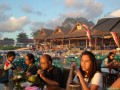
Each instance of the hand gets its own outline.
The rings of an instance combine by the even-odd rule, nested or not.
[[[74,71],[77,76],[79,76],[81,73],[79,69],[77,69]]]
[[[114,64],[114,65],[118,65],[119,64],[115,59]]]
[[[44,76],[44,74],[42,70],[40,69],[38,69],[37,73],[39,74],[42,79]]]
[[[30,72],[26,72],[26,76],[30,76],[32,74]]]
[[[76,62],[72,62],[71,64],[71,68],[74,69],[76,69],[76,65],[77,67]]]
[[[118,65],[118,62],[115,60],[112,61],[114,65]]]
[[[117,61],[115,60],[111,61],[114,63]]]

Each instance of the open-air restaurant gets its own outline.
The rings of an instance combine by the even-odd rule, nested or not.
[[[15,50],[0,50],[0,85],[1,89],[0,90],[32,90],[120,90],[120,53],[119,42],[120,40],[119,35],[120,31],[118,26],[120,21],[120,18],[106,18],[108,19],[103,19],[99,20],[97,24],[91,29],[90,28],[87,24],[80,22],[76,22],[73,28],[69,30],[68,29],[70,28],[61,27],[57,26],[55,30],[51,30],[42,28],[39,30],[38,35],[34,37],[34,45],[32,49],[27,48]],[[106,26],[107,28],[109,23],[110,27],[106,29]],[[115,22],[110,22],[113,21]]]

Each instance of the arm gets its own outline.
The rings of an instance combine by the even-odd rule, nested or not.
[[[89,86],[91,87],[88,87],[81,73],[79,69],[78,69],[75,71],[77,76],[78,76],[83,89],[84,90],[98,90],[99,87],[100,86],[95,83],[93,83]],[[94,77],[93,76],[93,78],[94,78]]]
[[[110,87],[111,89],[114,88],[120,88],[120,76]]]
[[[47,79],[49,78],[42,76],[44,75],[40,75],[40,76],[47,84],[52,85],[59,86],[59,83],[53,80]]]
[[[6,61],[4,65],[4,70],[7,70],[12,68],[14,66],[12,64]]]
[[[108,63],[108,58],[106,58],[104,64],[105,62],[106,67],[108,67],[114,64],[116,61],[114,59],[112,62]]]
[[[74,69],[72,67],[71,70],[70,70],[67,82],[66,86],[66,90],[69,90],[69,83],[71,83],[73,78],[73,73]]]
[[[75,69],[76,63],[72,63],[71,66],[71,67],[68,78],[66,86],[66,90],[69,90],[69,84],[72,82],[73,78],[73,73]]]
[[[39,70],[38,69],[38,74],[39,74],[41,79],[42,79],[49,85],[54,85],[59,86],[59,81],[58,83],[56,79],[56,81],[51,79],[50,79],[44,75],[43,71]],[[54,77],[58,76],[59,79],[61,77],[57,75]],[[53,76],[54,76],[54,75],[53,74]]]

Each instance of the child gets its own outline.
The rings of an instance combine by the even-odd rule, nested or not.
[[[4,70],[14,69],[13,68],[12,60],[13,61],[15,57],[15,52],[13,51],[9,51],[7,54],[7,59],[4,65]]]
[[[16,56],[14,51],[9,51],[7,54],[7,59],[4,65],[4,70],[6,73],[8,77],[7,76],[5,80],[5,77],[2,82],[5,83],[5,90],[10,90],[8,87],[8,82],[9,78],[12,78],[12,71],[14,67],[13,66],[12,61],[14,60],[15,56]],[[10,82],[10,81],[9,80],[9,82]]]

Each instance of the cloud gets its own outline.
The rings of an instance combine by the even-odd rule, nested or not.
[[[7,3],[3,3],[1,4],[0,5],[0,22],[2,22],[8,19],[9,18],[9,14],[6,12],[12,9],[11,8]]]
[[[35,21],[37,22],[31,22],[30,26],[32,27],[30,27],[32,31],[36,31],[43,27],[47,27],[46,26],[44,22],[39,22]]]
[[[0,41],[3,37],[3,33],[0,32]]]
[[[26,13],[30,14],[34,14],[40,16],[42,15],[42,12],[38,10],[34,10],[30,5],[23,5],[22,7],[22,11],[24,11]]]
[[[6,13],[1,13],[0,16],[0,22],[3,22],[7,20],[7,18],[8,20],[10,16],[5,14]]]
[[[1,4],[0,5],[0,14],[6,11],[11,10],[11,8],[7,3],[3,3]]]
[[[49,23],[46,23],[46,27],[51,28],[49,29],[54,29],[58,26],[62,26],[61,25],[66,16],[62,14],[60,15],[56,18],[52,20],[46,21]]]
[[[64,21],[66,17],[73,17],[71,18],[83,17],[89,20],[93,20],[101,15],[103,11],[103,4],[97,1],[93,0],[65,0],[65,4],[66,10],[65,12],[58,15],[59,16],[51,20],[46,21],[45,23],[41,22],[39,22],[39,24],[32,25],[34,26],[31,28],[32,29],[34,27],[34,31],[36,27],[39,28],[45,27],[50,29],[54,29],[58,26],[62,26],[61,25],[63,21],[63,19]],[[34,25],[39,25],[39,27],[38,27]],[[58,0],[56,0],[57,3]]]
[[[23,5],[22,8],[23,11],[27,13],[33,13],[33,10],[31,6],[27,5]]]
[[[28,18],[25,16],[19,18],[18,19],[14,17],[12,17],[7,20],[3,22],[0,22],[0,32],[12,32],[16,31],[21,30],[25,27],[23,26],[26,26],[29,22]]]
[[[45,22],[32,22],[30,26],[31,26],[31,30],[34,31],[38,30],[42,28],[53,29],[54,30],[57,26],[61,26],[62,23],[66,16],[65,16],[61,14],[61,15],[56,18],[52,20],[49,20]]]
[[[42,12],[40,11],[35,11],[36,15],[41,16],[42,14]]]
[[[74,17],[78,16],[76,17],[84,17],[88,19],[92,19],[91,20],[101,15],[103,11],[103,4],[94,0],[65,0],[65,2],[66,8],[70,11],[66,12],[66,15]]]
[[[72,8],[70,7],[77,8],[81,7],[82,3],[81,2],[83,1],[77,0],[65,0],[65,4],[67,8]]]

